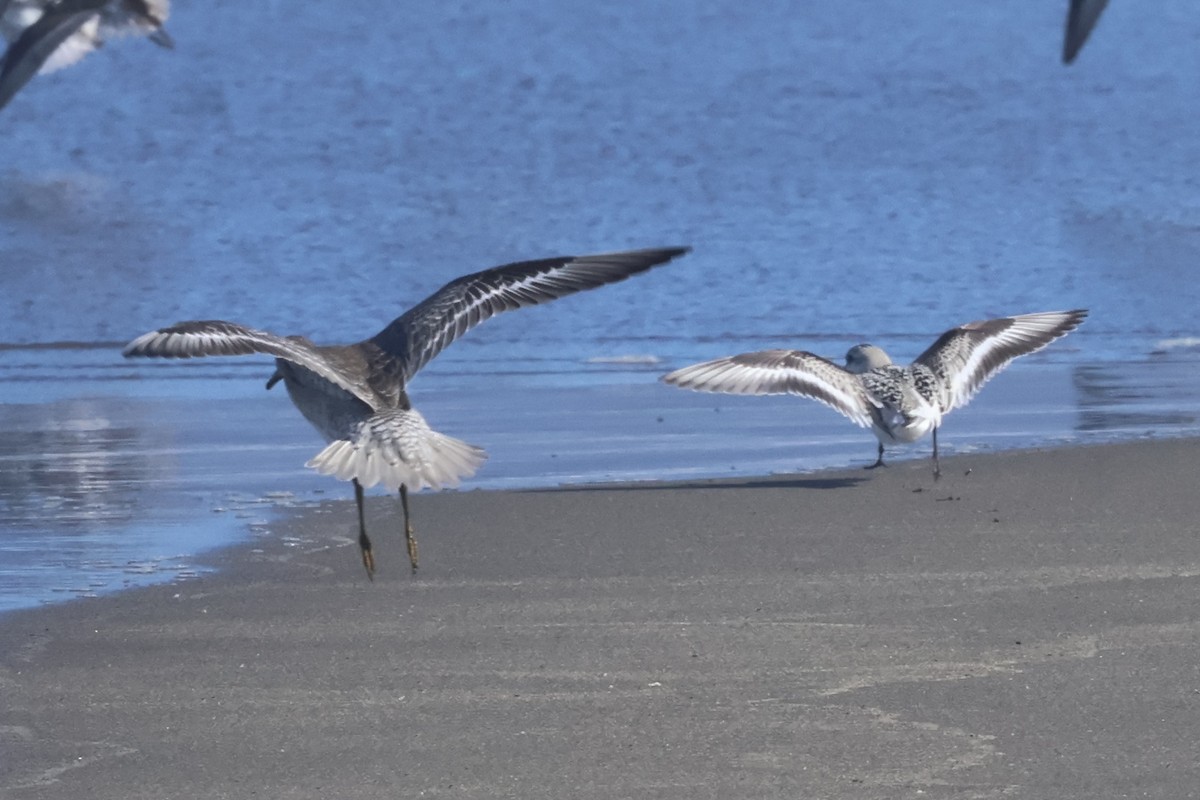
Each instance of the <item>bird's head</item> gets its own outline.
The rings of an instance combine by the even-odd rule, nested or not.
[[[878,368],[891,365],[892,361],[885,351],[876,346],[864,343],[853,347],[846,353],[846,370],[852,373],[862,374]]]

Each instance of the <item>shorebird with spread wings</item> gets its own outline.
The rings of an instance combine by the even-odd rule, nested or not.
[[[934,479],[940,476],[936,435],[944,415],[967,404],[987,381],[1017,357],[1033,353],[1075,329],[1087,316],[1086,310],[1038,313],[973,322],[948,330],[909,366],[895,365],[880,347],[863,343],[848,350],[845,368],[810,352],[780,349],[746,353],[688,366],[663,376],[664,382],[693,390],[747,395],[796,394],[824,403],[863,427],[870,427],[879,440],[877,461],[867,468],[883,466],[884,444],[910,443],[933,432]]]
[[[584,256],[559,257],[508,264],[455,279],[393,321],[373,337],[351,345],[319,346],[301,336],[283,336],[225,321],[188,321],[144,334],[124,348],[124,356],[188,357],[263,354],[274,356],[276,368],[266,385],[269,390],[281,380],[299,411],[330,443],[306,465],[321,473],[353,482],[358,513],[360,551],[369,578],[375,573],[375,563],[364,520],[363,489],[379,484],[399,492],[404,514],[406,542],[412,570],[418,568],[417,546],[408,506],[408,489],[451,487],[473,474],[487,457],[481,448],[436,432],[412,406],[405,390],[418,371],[453,341],[484,320],[504,311],[538,304],[628,278],[684,255],[690,248],[674,247]]]
[[[144,35],[160,46],[171,48],[174,42],[163,27],[169,13],[169,0],[0,0],[0,33],[11,43],[0,62],[0,110],[36,75],[52,72],[73,64],[111,39],[125,35]]]

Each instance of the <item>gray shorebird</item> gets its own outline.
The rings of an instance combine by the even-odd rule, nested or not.
[[[122,351],[125,356],[191,357],[258,354],[274,355],[276,369],[266,384],[268,390],[281,380],[299,410],[330,444],[306,464],[319,472],[353,482],[359,522],[359,547],[368,578],[376,568],[364,518],[363,489],[380,483],[399,492],[404,515],[406,544],[413,571],[418,567],[417,546],[408,506],[408,489],[452,487],[475,472],[487,457],[483,449],[433,431],[408,400],[407,385],[420,369],[468,329],[501,312],[542,303],[628,278],[686,254],[690,248],[674,247],[584,256],[569,256],[514,263],[478,272],[453,280],[368,339],[351,345],[319,346],[301,336],[281,336],[226,321],[186,321],[139,336]]]
[[[810,352],[780,349],[747,353],[687,366],[662,377],[667,383],[694,390],[748,395],[797,394],[826,404],[862,427],[870,427],[878,439],[878,459],[868,469],[883,466],[884,444],[911,443],[932,432],[935,480],[940,476],[936,433],[944,415],[967,404],[985,383],[1017,357],[1035,352],[1074,329],[1086,318],[1086,310],[1031,314],[972,322],[945,332],[909,366],[894,365],[882,348],[863,343],[848,350],[845,368]]]
[[[1084,45],[1097,21],[1108,4],[1108,0],[1070,0],[1066,25],[1064,35],[1064,44],[1062,57],[1064,64],[1071,64]]]
[[[163,47],[172,48],[174,43],[164,27],[169,11],[169,0],[0,0],[0,32],[11,44],[0,62],[0,110],[4,107],[29,80],[39,73],[49,73],[73,64],[111,39],[126,35],[143,35]]]

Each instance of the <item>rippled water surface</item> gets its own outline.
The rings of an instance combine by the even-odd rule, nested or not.
[[[290,3],[175,0],[169,25],[177,50],[121,40],[65,72],[36,78],[0,116],[0,609],[190,573],[196,553],[244,535],[276,506],[350,494],[345,486],[310,475],[301,466],[320,443],[280,392],[263,392],[270,360],[238,359],[169,364],[123,362],[118,348],[136,334],[180,319],[224,318],[329,342],[362,339],[454,276],[515,259],[666,244],[692,244],[694,254],[636,280],[491,321],[443,353],[414,384],[414,400],[437,428],[487,447],[492,457],[471,487],[504,488],[578,481],[757,473],[859,463],[872,457],[873,439],[827,410],[792,398],[718,398],[675,391],[654,382],[663,371],[695,360],[764,347],[794,346],[834,356],[867,339],[908,360],[945,328],[975,318],[1060,308],[1091,308],[1086,327],[1000,377],[943,431],[950,451],[1196,432],[1200,234],[1200,16],[1191,0],[1162,0],[1149,15],[1136,3],[1113,3],[1074,67],[1057,63],[1065,3],[733,2]]]

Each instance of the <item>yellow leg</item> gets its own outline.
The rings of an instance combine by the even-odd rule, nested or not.
[[[353,482],[355,493],[360,529],[359,542],[362,560],[368,576],[369,580],[373,580],[373,575],[375,568],[371,542],[367,534],[365,526],[363,489],[356,478]]]
[[[411,522],[408,503],[407,488],[403,483],[400,488],[400,494],[404,515],[406,544],[408,553],[410,560],[412,572],[415,573],[418,567],[418,547],[413,526]]]

